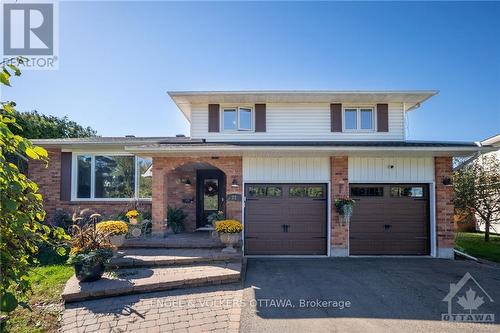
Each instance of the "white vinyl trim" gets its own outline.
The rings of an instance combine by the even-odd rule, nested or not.
[[[429,213],[430,221],[430,247],[431,251],[430,254],[433,258],[437,256],[437,244],[436,221],[436,199],[435,186],[435,182],[432,182],[428,184],[429,186],[429,203],[430,215]]]

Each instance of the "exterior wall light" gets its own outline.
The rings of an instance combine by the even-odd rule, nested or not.
[[[240,187],[239,186],[239,185],[238,181],[236,177],[234,177],[232,181],[231,187],[236,188]]]
[[[184,184],[187,187],[191,186],[192,184],[189,178],[185,178],[187,179],[181,179],[180,182]]]
[[[453,184],[452,179],[449,177],[444,177],[442,181],[443,185],[446,186],[452,186]]]

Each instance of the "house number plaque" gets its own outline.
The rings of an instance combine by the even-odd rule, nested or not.
[[[241,201],[242,199],[242,195],[240,194],[228,194],[227,197],[227,201]]]

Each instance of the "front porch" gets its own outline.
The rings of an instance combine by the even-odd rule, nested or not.
[[[212,226],[207,219],[210,214],[221,210],[227,219],[242,220],[241,196],[242,192],[242,157],[169,157],[159,156],[153,158],[153,174],[152,203],[153,237],[149,242],[156,243],[153,239],[157,239],[159,243],[169,241],[168,238],[161,238],[170,230],[167,226],[168,212],[169,207],[180,209],[187,215],[184,225],[184,231],[190,233],[200,230],[211,230]],[[208,238],[200,237],[200,241],[204,242],[210,239],[208,232]],[[177,237],[176,242],[182,243],[181,237]]]

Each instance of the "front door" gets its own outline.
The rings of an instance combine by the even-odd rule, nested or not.
[[[197,228],[208,226],[210,226],[206,218],[212,213],[219,211],[219,210],[224,211],[225,191],[225,186],[224,173],[219,170],[197,170]]]

